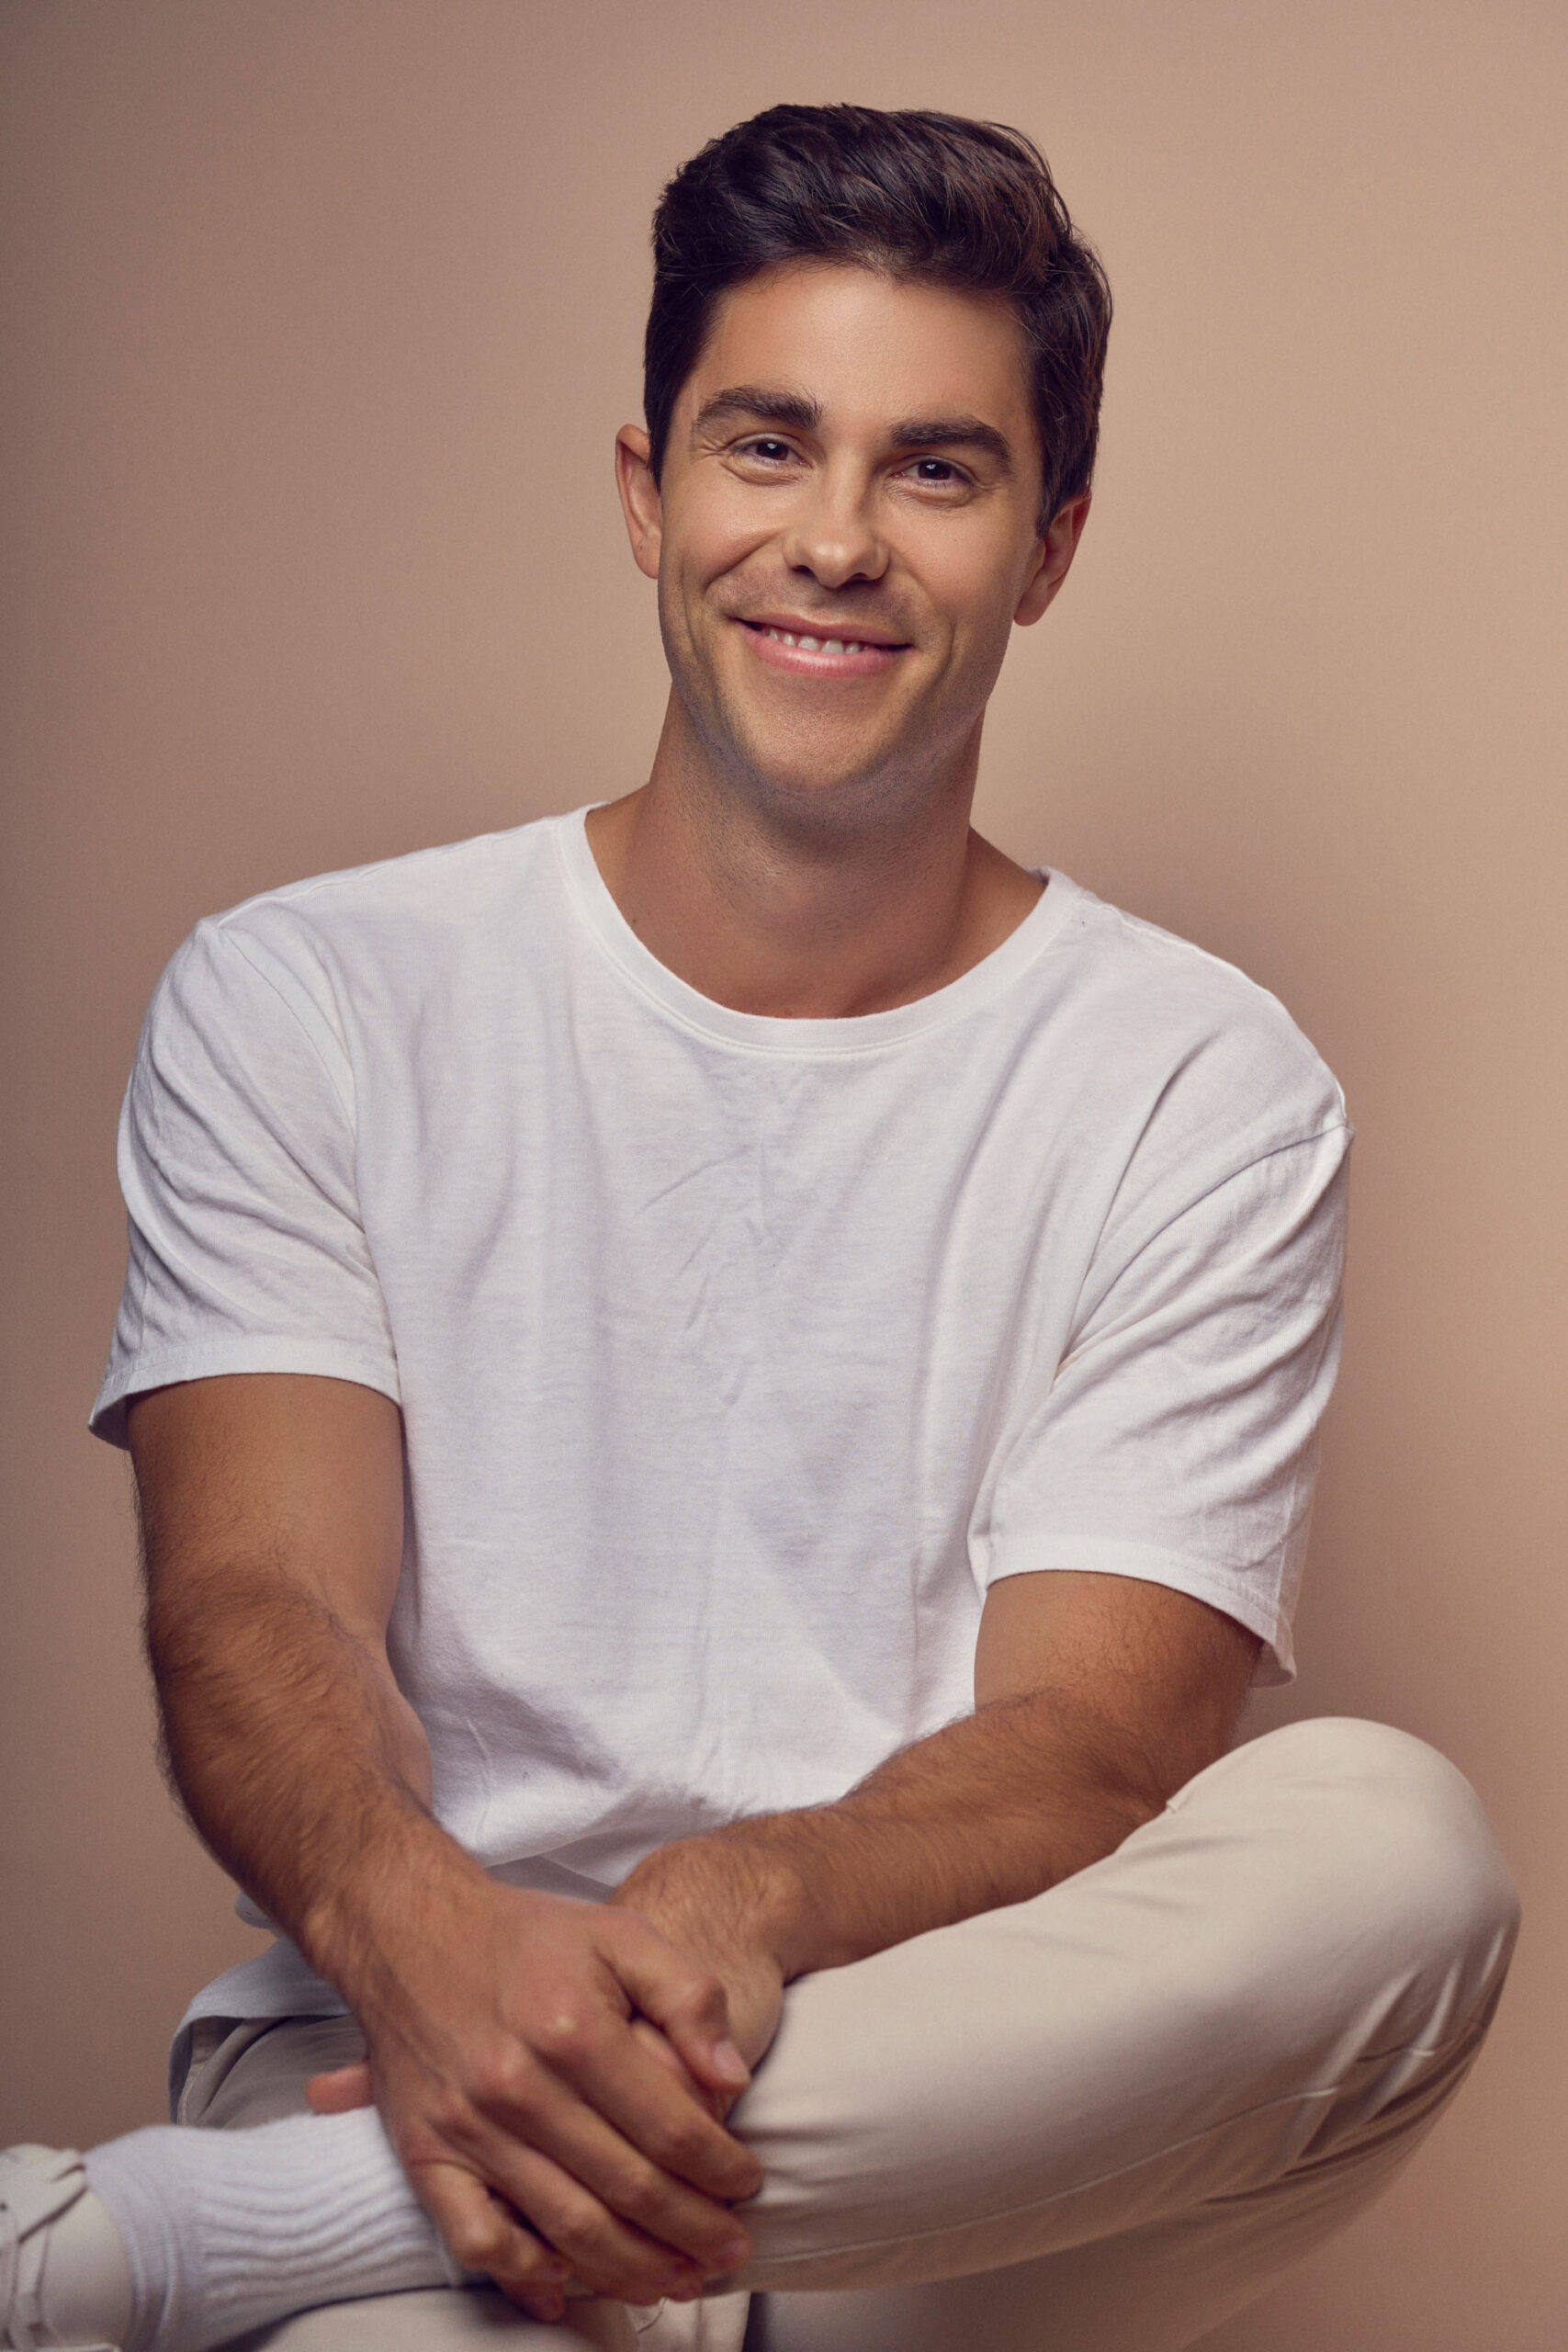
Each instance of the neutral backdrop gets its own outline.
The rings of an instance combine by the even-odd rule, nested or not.
[[[164,2041],[194,1984],[255,1944],[159,1782],[138,1645],[132,1529],[123,1464],[84,1434],[121,1276],[113,1122],[143,1004],[163,962],[198,916],[273,884],[616,794],[644,778],[663,698],[651,594],[626,555],[610,479],[614,428],[636,414],[648,216],[663,177],[705,138],[778,98],[931,105],[1016,122],[1038,138],[1109,267],[1117,297],[1100,485],[1078,569],[1047,624],[1017,642],[988,728],[981,819],[1000,842],[1232,957],[1280,993],[1344,1079],[1359,1129],[1347,1366],[1331,1429],[1295,1689],[1263,1713],[1366,1712],[1442,1745],[1482,1789],[1524,1888],[1528,1928],[1495,2037],[1469,2088],[1400,2186],[1345,2239],[1212,2341],[1237,2352],[1559,2352],[1568,2323],[1568,2044],[1563,2012],[1564,1321],[1563,579],[1565,16],[1560,6],[1264,0],[868,0],[750,10],[711,0],[11,0],[0,12],[6,422],[5,1148],[11,1242],[6,1375],[0,2135],[90,2140],[158,2116]]]

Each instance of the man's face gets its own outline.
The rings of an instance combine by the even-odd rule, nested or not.
[[[659,580],[661,626],[677,695],[696,741],[733,782],[800,813],[850,815],[925,789],[968,758],[1014,622],[1038,618],[1070,561],[1087,499],[1040,535],[1041,463],[1017,319],[1004,300],[940,287],[901,284],[861,267],[808,264],[773,270],[732,288],[718,305],[707,343],[676,404],[660,489],[646,469],[646,437],[630,429],[621,436],[622,481],[637,561]]]

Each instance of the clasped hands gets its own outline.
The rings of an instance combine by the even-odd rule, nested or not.
[[[311,2078],[310,2104],[323,2114],[376,2102],[407,2175],[457,2263],[487,2276],[535,2318],[560,2318],[567,2282],[633,2303],[691,2299],[749,2259],[750,2239],[733,2208],[758,2190],[761,2168],[723,2122],[777,2029],[784,1971],[757,1927],[747,1923],[747,1880],[723,1848],[698,1838],[659,1850],[602,1906],[503,1886],[467,1865],[423,1900],[350,1993],[370,2052],[366,2063]]]

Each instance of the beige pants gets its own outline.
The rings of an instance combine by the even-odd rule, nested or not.
[[[1238,1749],[1201,1774],[1111,1856],[1037,1898],[944,1928],[790,1987],[779,2036],[732,2120],[763,2163],[766,2185],[747,2210],[753,2264],[705,2303],[646,2311],[595,2300],[572,2304],[561,2327],[533,2324],[492,2291],[434,2290],[323,2307],[247,2337],[246,2352],[438,2352],[483,2341],[502,2352],[563,2352],[583,2341],[614,2352],[1176,2352],[1264,2290],[1278,2271],[1352,2219],[1393,2178],[1460,2085],[1495,2007],[1516,1928],[1516,1896],[1476,1797],[1456,1770],[1421,1742],[1370,1723],[1330,1720],[1296,1724]],[[305,2077],[362,2048],[349,2019],[239,2023],[194,2065],[179,2111],[193,2123],[242,2126],[302,2109]]]

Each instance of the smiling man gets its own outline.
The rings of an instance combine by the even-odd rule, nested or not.
[[[705,149],[660,205],[644,424],[618,436],[617,471],[635,560],[656,582],[672,692],[649,782],[584,812],[268,894],[197,929],[160,986],[128,1095],[122,1148],[133,1264],[96,1425],[133,1450],[145,1521],[151,1647],[173,1769],[193,1817],[277,1940],[197,1998],[175,2047],[175,2123],[96,2149],[0,2158],[0,2314],[6,2343],[198,2352],[259,2327],[276,2346],[438,2346],[487,2336],[774,2352],[1161,2352],[1190,2342],[1366,2205],[1453,2096],[1499,1994],[1514,1897],[1473,1794],[1429,1748],[1376,1724],[1309,1722],[1234,1747],[1247,1684],[1286,1676],[1320,1418],[1335,1364],[1347,1124],[1335,1084],[1277,1004],[1228,967],[992,848],[969,826],[985,709],[1013,628],[1039,621],[1066,577],[1087,515],[1109,300],[1037,153],[1015,132],[939,115],[780,107]]]
[[[622,433],[616,456],[636,559],[656,579],[673,690],[650,786],[590,818],[589,839],[616,903],[660,959],[721,1002],[771,1016],[852,1016],[891,1008],[955,979],[1003,942],[1040,898],[1041,886],[968,827],[984,713],[1013,624],[1038,620],[1066,573],[1088,509],[1088,439],[1068,499],[1045,474],[1021,319],[997,295],[813,257],[776,264],[728,290],[671,414]],[[1100,294],[1091,262],[1079,256],[1082,288]]]

